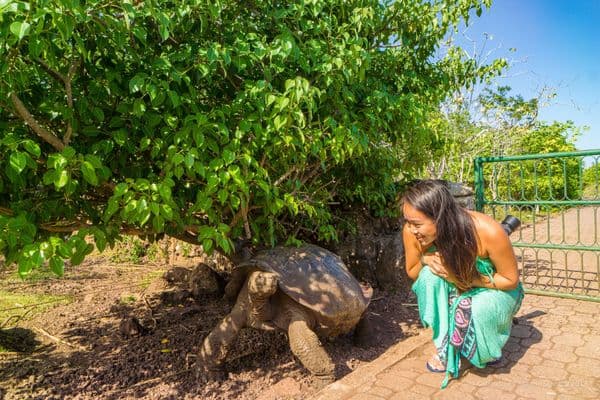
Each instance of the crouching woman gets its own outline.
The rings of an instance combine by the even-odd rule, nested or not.
[[[421,180],[408,187],[402,198],[402,209],[405,222],[403,229],[406,269],[408,276],[415,281],[412,288],[417,297],[420,317],[424,326],[433,329],[433,341],[437,351],[431,356],[426,366],[430,371],[447,373],[441,387],[446,387],[450,375],[458,377],[461,355],[477,368],[483,368],[489,363],[498,360],[502,355],[502,349],[509,339],[513,317],[520,307],[523,296],[515,255],[510,240],[500,224],[487,215],[465,209],[456,202],[444,180]]]

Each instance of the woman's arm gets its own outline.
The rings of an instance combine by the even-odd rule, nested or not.
[[[423,265],[421,262],[421,251],[420,246],[414,235],[410,232],[408,226],[405,224],[402,231],[405,256],[405,267],[407,274],[412,280],[416,280]]]
[[[405,267],[407,274],[412,280],[416,280],[420,272],[424,265],[427,265],[432,273],[450,282],[455,283],[456,279],[445,266],[438,252],[423,252],[422,248],[418,241],[406,226],[403,229],[403,237],[405,256]]]
[[[508,236],[499,223],[488,216],[479,213],[475,220],[476,227],[482,248],[488,255],[495,267],[496,272],[493,276],[493,283],[488,277],[484,276],[480,277],[473,282],[473,286],[499,289],[504,291],[515,289],[519,281],[519,275],[516,257],[512,245]]]

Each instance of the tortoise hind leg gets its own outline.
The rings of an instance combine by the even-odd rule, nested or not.
[[[331,359],[321,344],[317,336],[310,327],[306,314],[302,312],[293,312],[291,318],[288,329],[288,333],[290,346],[293,353],[310,372],[317,377],[323,386],[334,381],[335,378],[334,373],[335,366]]]
[[[376,332],[373,328],[372,322],[367,311],[365,311],[355,328],[353,338],[354,345],[363,348],[368,348],[373,346],[377,344]]]

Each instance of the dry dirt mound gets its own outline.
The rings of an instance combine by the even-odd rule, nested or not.
[[[66,278],[49,280],[33,284],[23,283],[11,285],[8,290],[16,291],[23,290],[70,295],[73,300],[70,304],[62,304],[18,324],[18,331],[33,337],[37,345],[31,353],[0,353],[0,399],[118,399],[128,398],[147,399],[300,399],[315,391],[310,375],[293,356],[284,333],[244,330],[231,351],[228,362],[229,378],[222,382],[200,383],[203,377],[196,376],[195,361],[199,345],[218,320],[228,313],[231,305],[217,296],[190,298],[166,296],[167,283],[162,277],[166,267],[158,265],[114,265],[104,259],[95,259],[69,271]],[[419,331],[417,308],[405,305],[406,299],[400,294],[376,292],[370,308],[371,316],[377,327],[377,345],[366,350],[353,346],[349,336],[324,344],[337,366],[336,374],[338,378],[377,357],[393,344]]]

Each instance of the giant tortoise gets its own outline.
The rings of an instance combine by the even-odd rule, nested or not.
[[[362,285],[353,277],[339,257],[326,249],[310,244],[299,247],[277,247],[257,253],[254,257],[241,263],[235,268],[232,278],[225,289],[227,296],[238,296],[232,311],[206,337],[200,351],[200,366],[209,377],[222,374],[228,348],[244,326],[265,330],[280,329],[288,333],[291,350],[306,368],[323,383],[334,381],[335,366],[319,341],[319,337],[331,338],[355,330],[355,341],[368,344],[370,334],[367,318],[363,318],[372,294],[372,288]]]

